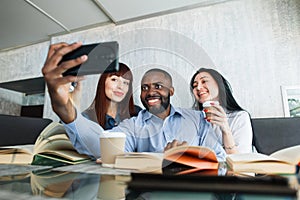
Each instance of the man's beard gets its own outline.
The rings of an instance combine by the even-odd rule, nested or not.
[[[167,109],[170,104],[170,95],[169,93],[167,97],[164,97],[160,96],[161,104],[159,105],[149,107],[146,101],[147,100],[142,100],[142,102],[143,106],[147,109],[146,110],[153,114],[159,114],[163,112]],[[150,97],[152,96],[148,96],[147,98],[146,96],[146,99]]]

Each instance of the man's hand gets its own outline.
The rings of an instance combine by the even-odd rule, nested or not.
[[[72,89],[69,94],[71,99],[72,99],[73,104],[76,108],[80,108],[81,104],[82,87],[82,82],[75,82],[77,83],[72,83],[72,85],[70,89]],[[74,85],[76,86],[73,86]]]
[[[165,146],[164,151],[166,151],[172,148],[179,146],[187,146],[188,144],[186,141],[180,142],[178,140],[174,140],[171,142],[167,143],[166,148]]]
[[[67,70],[86,61],[88,57],[85,55],[72,60],[67,61],[60,63],[61,60],[64,55],[76,49],[82,45],[81,43],[75,43],[71,44],[63,43],[58,43],[56,44],[52,44],[49,48],[46,60],[42,69],[42,71],[48,90],[51,100],[52,107],[54,111],[60,118],[63,122],[68,123],[72,122],[76,117],[76,113],[75,109],[72,104],[69,93],[69,89],[72,82],[78,82],[84,79],[84,77],[76,76],[65,76],[61,75]]]

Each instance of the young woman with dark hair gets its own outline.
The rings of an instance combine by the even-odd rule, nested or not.
[[[210,114],[207,118],[205,119],[211,123],[216,131],[220,143],[222,143],[227,154],[238,153],[252,152],[252,139],[253,135],[250,117],[249,113],[241,108],[233,96],[229,82],[218,72],[213,69],[201,68],[192,76],[190,83],[190,89],[194,99],[193,109],[200,110]],[[203,103],[207,101],[212,101],[219,102],[219,104],[211,102],[211,105],[216,109],[203,109]]]

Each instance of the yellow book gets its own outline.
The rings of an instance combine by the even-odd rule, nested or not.
[[[0,164],[31,164],[44,165],[59,166],[65,164],[73,164],[85,162],[90,160],[88,156],[79,154],[74,148],[68,137],[62,124],[56,122],[52,122],[41,132],[34,145],[28,145],[10,146],[0,147]]]
[[[300,145],[291,147],[287,148],[275,152],[270,155],[267,155],[259,153],[252,153],[232,154],[227,156],[226,161],[231,170],[235,172],[246,172],[262,174],[295,174],[297,166],[300,162]]]
[[[130,152],[132,153],[127,153],[120,155],[119,154],[116,158],[114,167],[116,168],[123,169],[130,169],[139,171],[144,172],[149,172],[160,173],[162,168],[163,154],[163,153],[143,152]]]

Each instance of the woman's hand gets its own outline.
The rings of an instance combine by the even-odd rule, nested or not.
[[[219,126],[220,127],[222,132],[225,133],[231,132],[230,128],[228,123],[227,116],[222,106],[221,106],[217,104],[212,104],[212,106],[216,109],[204,109],[204,112],[210,114],[207,118],[206,116],[206,120],[211,123]]]
[[[206,116],[206,120],[214,125],[215,125],[219,126],[222,132],[222,142],[225,150],[227,154],[229,154],[238,153],[234,139],[232,133],[231,129],[230,129],[228,121],[227,116],[222,106],[215,104],[211,105],[216,109],[210,109],[208,110],[204,109],[205,114],[206,113],[210,113],[210,114],[207,118]]]

